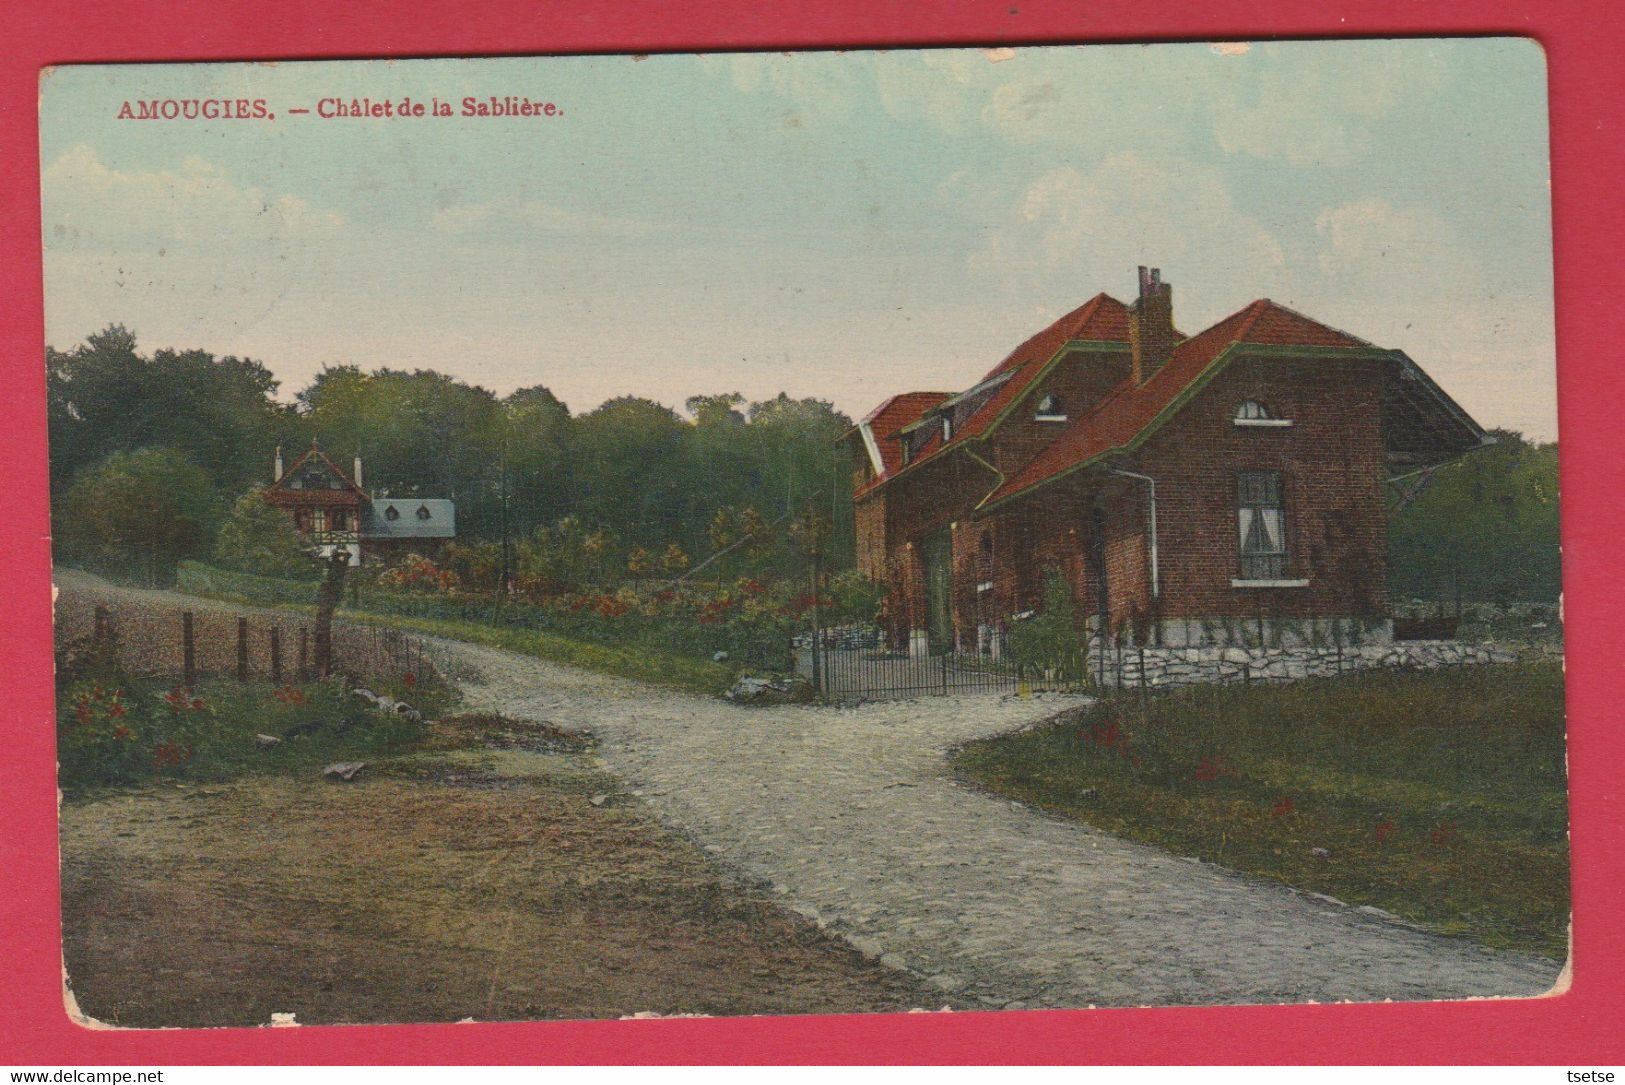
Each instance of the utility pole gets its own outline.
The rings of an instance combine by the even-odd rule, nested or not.
[[[500,444],[499,479],[501,545],[501,583],[499,589],[502,593],[512,593],[512,560],[509,513],[508,443],[511,419],[504,408],[502,435]]]

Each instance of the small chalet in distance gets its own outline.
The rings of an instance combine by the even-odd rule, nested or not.
[[[1132,306],[1100,293],[1020,345],[976,384],[963,392],[908,392],[884,401],[850,432],[859,569],[888,586],[884,617],[895,646],[913,651],[998,653],[1007,624],[1041,608],[1046,574],[1059,573],[1090,629],[1132,643],[1186,647],[1316,637],[1379,641],[1393,634],[1386,584],[1385,482],[1442,464],[1494,440],[1403,352],[1381,348],[1262,298],[1191,337],[1174,326],[1170,285],[1144,266]]]
[[[431,554],[455,535],[455,503],[445,499],[374,497],[362,489],[362,460],[356,456],[352,475],[347,475],[315,445],[284,471],[281,446],[276,449],[272,484],[263,492],[267,502],[291,512],[300,533],[324,558],[341,548],[351,553],[351,566],[374,560],[386,561],[409,552]]]

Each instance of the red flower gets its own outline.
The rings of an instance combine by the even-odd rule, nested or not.
[[[153,750],[153,761],[156,769],[165,766],[177,766],[190,760],[194,756],[194,751],[188,747],[172,741],[160,744]]]
[[[1201,761],[1195,771],[1195,779],[1200,782],[1211,782],[1222,776],[1235,777],[1235,773],[1222,758],[1208,758]]]
[[[403,677],[403,683],[407,689],[411,689],[415,688],[417,681],[415,674],[411,672],[407,672]]]
[[[1453,841],[1456,837],[1456,827],[1453,820],[1444,820],[1428,834],[1430,842],[1436,845],[1444,845]]]
[[[127,741],[133,737],[133,732],[123,724],[119,724],[112,732],[112,736],[116,739],[123,741]]]
[[[1295,804],[1294,799],[1290,796],[1283,796],[1277,800],[1272,808],[1272,816],[1280,817],[1292,814],[1295,810]]]
[[[75,719],[79,725],[89,725],[91,721],[91,706],[88,696],[81,696],[75,707]]]
[[[116,702],[109,706],[108,713],[108,717],[122,717],[126,715],[126,708],[121,704]]]
[[[1397,827],[1391,819],[1386,818],[1376,824],[1374,828],[1374,835],[1378,843],[1384,843],[1397,834]]]
[[[1106,748],[1110,748],[1126,744],[1127,740],[1118,722],[1113,719],[1104,723],[1096,725],[1091,731],[1090,738],[1098,745]]]
[[[202,711],[206,709],[206,702],[200,698],[196,698],[191,701],[190,707],[193,711]]]

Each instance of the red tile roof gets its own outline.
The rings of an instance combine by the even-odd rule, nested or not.
[[[920,463],[944,449],[984,434],[1009,405],[1020,397],[1061,349],[1070,341],[1128,342],[1129,310],[1121,301],[1101,292],[1023,342],[979,381],[978,385],[1011,374],[968,419],[963,420],[946,445],[939,434],[930,435],[911,462]],[[902,442],[895,435],[950,397],[952,393],[914,392],[892,397],[865,418],[884,460],[885,471],[856,494],[860,497],[902,469]]]
[[[1136,386],[1130,378],[1103,398],[1096,408],[1073,422],[1057,439],[991,495],[983,504],[997,503],[1109,451],[1127,446],[1209,368],[1226,349],[1237,343],[1265,345],[1370,349],[1369,342],[1324,325],[1263,298],[1174,347],[1170,360],[1144,383]]]
[[[902,442],[897,435],[899,430],[917,420],[927,411],[949,397],[951,393],[941,392],[908,392],[891,397],[862,419],[853,432],[867,430],[882,458],[881,470],[875,479],[858,491],[857,497],[888,479],[902,468]]]

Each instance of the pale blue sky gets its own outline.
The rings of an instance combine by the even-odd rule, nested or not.
[[[1061,47],[988,53],[982,50],[61,68],[42,79],[47,341],[65,348],[110,321],[127,324],[146,347],[196,347],[260,358],[294,391],[327,362],[436,368],[500,390],[545,383],[578,412],[625,392],[678,404],[691,393],[818,395],[857,415],[896,390],[966,387],[1024,337],[1100,289],[1128,300],[1137,263],[1158,264],[1174,285],[1176,322],[1191,333],[1262,295],[1414,357],[1485,424],[1556,435],[1544,56],[1535,44],[1515,39],[1432,41]],[[464,94],[526,95],[562,106],[557,119],[324,120],[286,113],[328,96],[460,100]],[[275,121],[117,121],[123,99],[266,97]]]

